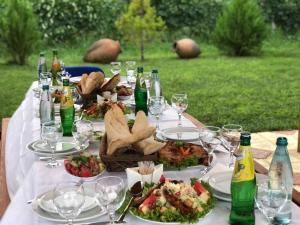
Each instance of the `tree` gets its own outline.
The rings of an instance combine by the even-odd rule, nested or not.
[[[218,18],[215,30],[214,36],[215,42],[218,48],[224,52],[229,55],[240,56],[244,56],[256,54],[260,52],[262,45],[263,41],[266,36],[266,27],[262,11],[258,5],[256,1],[250,0],[233,0],[225,9],[221,17]]]
[[[151,0],[132,0],[128,7],[128,11],[121,16],[116,22],[116,26],[117,28],[123,36],[124,39],[135,44],[139,44],[140,46],[141,60],[144,61],[144,49],[145,43],[150,42],[160,37],[160,31],[163,31],[165,28],[165,24],[161,17],[157,17],[155,9],[151,5]]]
[[[21,65],[25,64],[28,57],[35,49],[39,39],[38,25],[32,7],[31,3],[27,0],[10,0],[2,18],[0,18],[1,35],[0,38],[2,42],[5,52],[12,57],[13,62]]]

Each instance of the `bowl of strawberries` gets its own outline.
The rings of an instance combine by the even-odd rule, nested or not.
[[[102,175],[105,170],[105,166],[100,160],[98,157],[87,152],[82,152],[78,155],[73,155],[64,160],[64,166],[67,172],[72,176],[78,177],[79,178],[84,181],[91,181],[97,178]]]

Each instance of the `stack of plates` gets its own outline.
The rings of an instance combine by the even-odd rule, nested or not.
[[[228,171],[226,172],[216,173],[210,176],[208,182],[212,189],[213,193],[214,196],[218,199],[226,201],[231,202],[231,192],[230,188],[232,175],[233,172],[232,171]],[[259,180],[264,178],[267,176],[260,174],[256,174],[256,179]]]
[[[191,142],[199,140],[199,131],[197,128],[193,127],[172,127],[174,128],[169,128],[161,130],[161,132],[157,132],[157,137],[158,139],[163,141],[166,140],[171,140],[175,141],[178,140],[187,142]]]
[[[47,220],[62,223],[66,222],[66,219],[65,219],[58,214],[53,203],[52,198],[53,192],[52,190],[38,196],[32,203],[32,208],[35,213],[40,217]],[[76,222],[80,222],[96,218],[105,214],[105,210],[101,207],[98,204],[96,198],[94,189],[94,185],[90,184],[85,184],[85,202],[82,211],[78,217],[73,221]]]
[[[57,143],[55,153],[56,156],[61,156],[70,155],[81,151],[80,149],[76,148],[76,144],[73,142],[73,138],[63,137],[63,139],[59,142]],[[49,146],[43,141],[41,140],[37,140],[27,144],[26,148],[30,151],[40,156],[50,156],[51,154],[51,150]],[[88,144],[87,144],[84,149],[88,148]]]

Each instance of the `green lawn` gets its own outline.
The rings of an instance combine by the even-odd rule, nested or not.
[[[300,42],[292,41],[273,40],[265,43],[262,56],[237,58],[223,56],[211,45],[205,44],[201,45],[202,53],[201,57],[193,60],[179,60],[171,50],[171,43],[165,43],[153,45],[146,49],[146,61],[142,63],[139,60],[139,52],[137,48],[130,47],[124,48],[119,61],[136,60],[148,70],[154,67],[158,68],[163,86],[164,95],[169,99],[172,93],[183,92],[188,93],[189,103],[188,112],[204,123],[219,126],[226,123],[238,123],[243,125],[246,130],[253,131],[296,129],[299,114],[300,92]],[[29,65],[23,67],[4,64],[4,60],[0,61],[0,118],[11,116],[22,100],[32,81],[36,79],[36,65],[37,53],[30,60]],[[89,45],[85,43],[79,48],[64,47],[59,49],[59,55],[65,61],[66,65],[84,65],[82,58],[85,47]],[[51,48],[46,51],[49,65],[51,59]],[[108,65],[100,65],[106,73],[110,74]]]

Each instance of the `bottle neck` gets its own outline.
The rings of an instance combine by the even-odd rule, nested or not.
[[[286,145],[277,145],[275,152],[276,155],[284,155],[288,154],[287,147]]]

